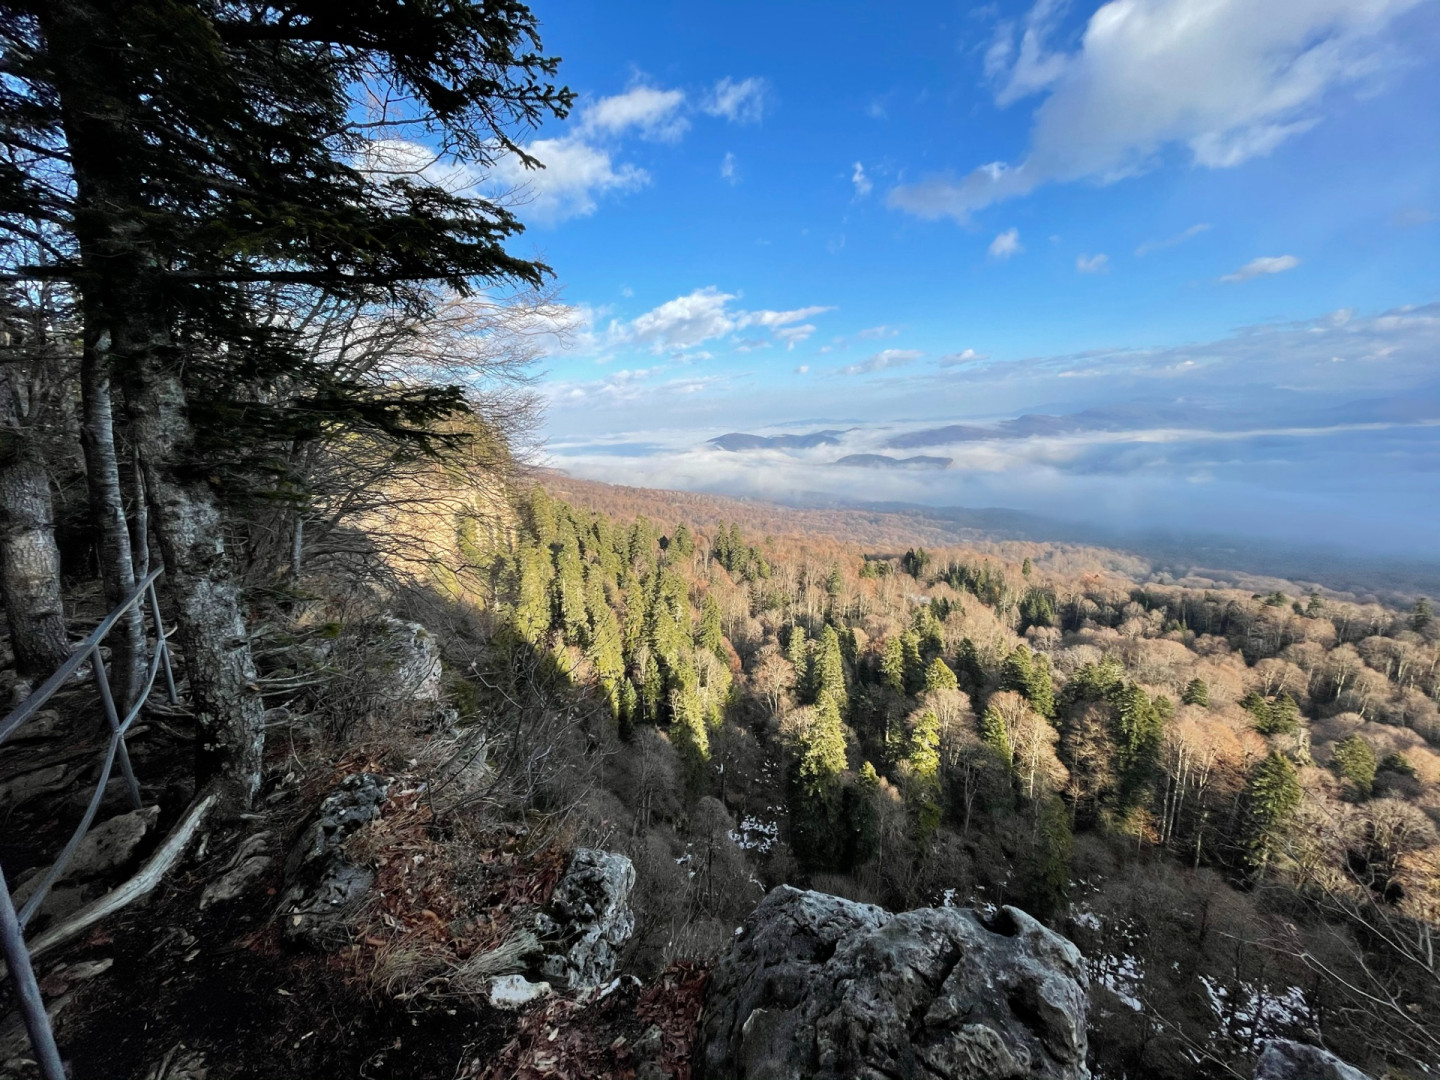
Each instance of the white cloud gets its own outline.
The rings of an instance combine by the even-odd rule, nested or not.
[[[775,331],[776,338],[785,343],[787,350],[792,350],[798,344],[808,339],[815,332],[816,328],[813,324],[801,324],[803,325],[782,328]]]
[[[1083,254],[1077,256],[1076,263],[1077,271],[1087,274],[1093,274],[1108,273],[1109,267],[1108,256],[1102,252],[1092,256]]]
[[[681,112],[685,102],[685,93],[679,89],[666,90],[640,83],[621,94],[603,98],[582,110],[579,127],[583,133],[619,136],[634,130],[647,139],[669,142],[677,141],[689,127],[689,122]]]
[[[1271,257],[1257,257],[1236,271],[1222,276],[1219,280],[1229,283],[1242,282],[1258,277],[1276,274],[1290,270],[1299,265],[1299,259],[1291,254]]]
[[[722,293],[713,287],[706,287],[666,302],[633,320],[623,335],[628,341],[649,347],[657,352],[678,348],[687,348],[732,332],[738,325],[735,319],[726,309],[727,303],[735,298],[733,294]]]
[[[763,78],[752,77],[737,81],[725,76],[717,82],[703,107],[708,114],[724,118],[730,122],[744,124],[761,121],[767,103],[768,86]]]
[[[810,337],[816,329],[808,320],[834,309],[828,306],[815,305],[789,310],[738,310],[729,306],[737,295],[721,292],[711,285],[666,302],[626,324],[612,324],[608,338],[610,344],[643,346],[658,354],[693,348],[703,343],[752,327],[759,327],[772,331],[777,339],[789,347]],[[746,340],[738,343],[740,351],[751,351],[767,344],[762,340]]]
[[[857,161],[854,165],[851,179],[855,189],[856,197],[861,198],[869,195],[873,189],[873,182],[867,177],[861,162]]]
[[[810,371],[809,365],[799,365],[794,369],[796,374],[806,374]]]
[[[948,354],[939,358],[938,364],[943,367],[954,367],[986,359],[986,355],[978,352],[972,348],[967,348],[960,352]]]
[[[731,152],[727,152],[722,160],[719,172],[721,177],[733,186],[738,183],[739,179],[737,171],[735,155]]]
[[[910,364],[922,357],[924,353],[918,350],[886,349],[875,354],[863,361],[840,368],[837,373],[844,376],[851,376],[871,373],[903,366]]]
[[[1025,250],[1018,237],[1018,229],[1012,228],[997,235],[989,246],[988,253],[993,259],[1006,260]]]
[[[900,332],[898,328],[883,324],[878,326],[862,329],[856,335],[859,339],[870,340],[896,336]]]
[[[1141,244],[1135,249],[1135,257],[1143,257],[1153,252],[1170,248],[1183,243],[1211,229],[1210,223],[1197,223],[1178,233],[1166,238],[1156,241],[1148,241]]]
[[[784,311],[762,310],[744,313],[740,320],[742,326],[757,325],[772,328],[806,320],[820,314],[835,310],[830,306],[810,306]]]
[[[1392,48],[1383,34],[1398,15],[1422,0],[1125,0],[1110,0],[1092,15],[1074,52],[1047,50],[1059,8],[1053,0],[1041,0],[1031,12],[1017,48],[1012,29],[1003,28],[986,57],[987,72],[997,85],[997,103],[1004,105],[1036,93],[1047,93],[1035,112],[1028,155],[1016,165],[993,161],[960,178],[935,177],[891,190],[889,204],[921,217],[966,220],[973,211],[1004,199],[1021,196],[1046,183],[1090,178],[1107,183],[1151,169],[1166,146],[1186,145],[1196,165],[1224,169],[1265,153],[1319,122],[1326,92],[1385,69]]]
[[[515,199],[523,204],[522,216],[549,224],[594,213],[601,195],[634,191],[649,183],[649,176],[644,169],[625,163],[617,164],[609,151],[573,137],[535,140],[525,150],[544,164],[544,169],[528,169],[513,155],[501,158],[494,166],[494,179],[501,187],[517,192]]]

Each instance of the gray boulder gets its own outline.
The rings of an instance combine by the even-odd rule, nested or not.
[[[278,909],[285,939],[326,951],[348,944],[350,920],[374,882],[374,871],[350,861],[341,849],[348,836],[378,817],[389,793],[386,780],[376,774],[362,773],[346,777],[322,802],[316,815],[306,826],[287,858],[284,870],[284,886]]]
[[[548,908],[536,918],[536,931],[547,951],[541,967],[546,980],[574,991],[598,987],[611,980],[620,952],[634,931],[635,919],[628,900],[636,878],[633,864],[625,855],[581,847],[574,852],[569,867],[556,888]]]
[[[1002,1080],[1007,1079],[1086,1080],[1087,981],[1079,949],[1023,912],[1006,906],[989,922],[967,908],[928,908],[897,914],[830,895],[781,886],[764,898],[713,972],[699,1038],[698,1075],[709,1080],[902,1080]]]
[[[1256,1066],[1253,1080],[1371,1080],[1367,1075],[1326,1050],[1314,1046],[1286,1040],[1275,1039],[1266,1042]]]
[[[391,663],[385,696],[395,704],[410,703],[435,704],[440,701],[442,690],[442,666],[438,641],[423,625],[385,615],[372,624],[370,632]]]

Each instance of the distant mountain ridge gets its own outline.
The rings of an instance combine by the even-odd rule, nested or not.
[[[820,446],[839,445],[840,437],[847,432],[839,429],[828,429],[805,434],[784,434],[773,436],[764,436],[747,433],[734,432],[709,440],[709,445],[725,451],[734,452],[768,449],[808,449]]]
[[[946,469],[953,461],[951,457],[928,456],[915,456],[904,458],[894,458],[887,455],[870,453],[847,455],[834,462],[835,465],[871,468]]]

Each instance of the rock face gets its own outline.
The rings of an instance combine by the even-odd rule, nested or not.
[[[286,940],[329,951],[349,942],[348,923],[359,903],[374,882],[374,871],[351,862],[340,849],[345,840],[361,827],[378,817],[389,792],[385,779],[375,774],[363,773],[347,776],[330,796],[326,797],[290,852],[284,868],[285,887],[278,908]]]
[[[825,894],[782,886],[772,891],[751,915],[731,951],[713,971],[697,1054],[700,1076],[708,1080],[900,1080],[1002,1080],[1007,1079],[1086,1080],[1087,980],[1078,948],[1022,912],[1007,906],[989,923],[967,908],[922,909],[899,914]]]
[[[554,984],[573,990],[597,987],[611,980],[621,949],[634,931],[635,919],[628,900],[636,878],[632,862],[622,854],[583,848],[576,850],[566,873],[556,888],[547,911],[538,916],[536,930],[545,944],[546,954],[542,966],[544,977]]]
[[[442,691],[442,667],[437,640],[423,625],[386,615],[376,621],[372,630],[393,665],[393,681],[389,681],[387,696],[396,704],[411,702],[433,704],[440,702]]]
[[[1368,1076],[1329,1052],[1318,1047],[1286,1040],[1270,1040],[1266,1044],[1256,1065],[1254,1080],[1371,1080]]]

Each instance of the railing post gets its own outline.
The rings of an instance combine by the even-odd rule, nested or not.
[[[0,870],[0,940],[26,1028],[44,1080],[67,1080],[47,1013],[42,998],[4,874]]]
[[[166,678],[168,698],[171,705],[178,704],[179,700],[171,665],[169,648],[155,586],[156,581],[152,580],[148,589],[152,615],[157,635],[156,649],[161,652],[164,673]]]
[[[100,649],[97,647],[93,654],[93,669],[97,686],[112,733],[118,737],[117,754],[132,805],[136,809],[140,809],[142,805],[138,784],[132,769],[123,735],[119,734],[121,721],[117,711]]]

